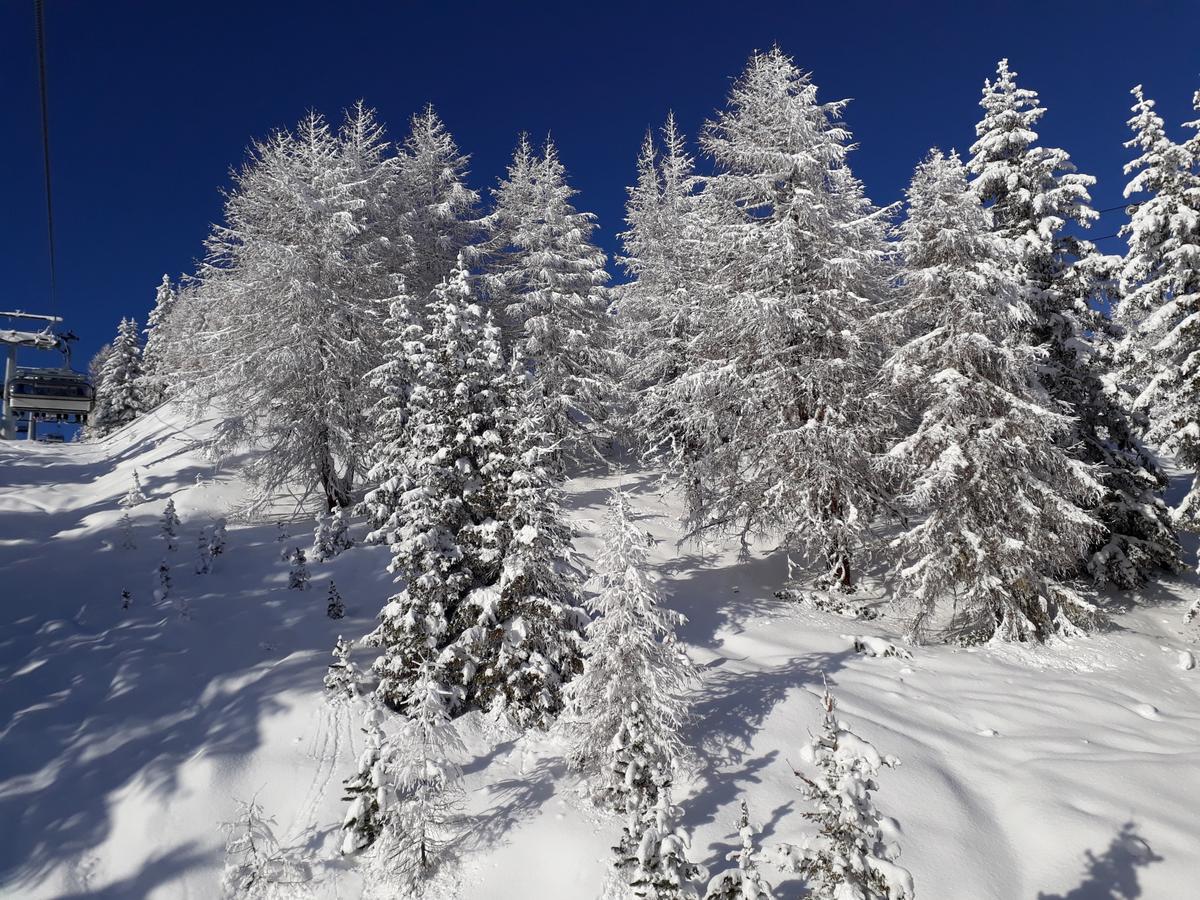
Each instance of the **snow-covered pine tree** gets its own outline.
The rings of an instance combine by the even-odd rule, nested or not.
[[[164,344],[171,339],[167,321],[173,312],[176,295],[168,275],[164,274],[156,293],[155,304],[148,318],[144,332],[146,336],[142,352],[140,390],[145,410],[151,409],[166,399],[169,383],[169,374],[165,371],[164,358]]]
[[[341,596],[336,587],[335,583],[331,580],[329,586],[327,608],[327,616],[331,619],[340,619],[344,617],[345,613],[344,603]]]
[[[630,189],[626,209],[627,230],[621,236],[625,252],[620,264],[633,277],[618,289],[617,305],[624,388],[631,402],[629,435],[650,453],[679,452],[686,435],[670,386],[689,369],[688,344],[695,327],[696,280],[705,268],[698,256],[697,212],[699,179],[694,173],[694,163],[672,113],[661,130],[662,148],[660,153],[648,132],[637,162],[637,183]],[[694,447],[685,451],[694,455]]]
[[[127,589],[123,589],[121,593],[122,605],[122,609],[128,610],[132,604],[132,593]]]
[[[671,802],[669,781],[656,786],[653,802],[644,808],[630,810],[630,820],[623,832],[621,843],[615,848],[616,866],[629,885],[629,892],[633,897],[646,900],[698,900],[700,894],[696,882],[707,875],[705,868],[687,859],[690,838],[677,824],[679,810]]]
[[[411,897],[419,894],[422,885],[447,858],[459,831],[457,821],[463,797],[462,774],[458,761],[466,752],[448,712],[449,695],[442,686],[442,677],[436,664],[426,658],[419,665],[410,695],[405,704],[407,719],[397,740],[381,758],[389,789],[394,793],[383,812],[382,827],[375,853],[378,881]]]
[[[732,91],[726,108],[707,126],[701,142],[718,167],[696,201],[701,258],[707,258],[687,376],[676,380],[673,398],[684,424],[671,461],[687,486],[689,531],[773,535],[813,553],[822,567],[818,585],[851,591],[854,585],[853,557],[862,543],[881,492],[871,461],[888,421],[867,386],[878,370],[878,341],[865,339],[867,321],[890,293],[891,251],[886,240],[888,210],[875,209],[846,165],[851,136],[838,119],[845,102],[818,103],[816,85],[777,48],[754,55]]]
[[[388,787],[382,759],[385,753],[390,753],[390,743],[383,729],[384,711],[379,703],[368,697],[362,729],[366,736],[364,748],[358,759],[356,773],[344,781],[345,800],[351,804],[343,820],[341,850],[343,854],[355,853],[373,844],[377,839],[383,826],[383,812],[389,805]],[[337,695],[347,688],[347,682],[341,678],[331,685],[332,669],[325,682]],[[339,637],[338,650],[342,649],[343,643]],[[339,657],[340,663],[346,657]]]
[[[407,285],[415,297],[424,298],[455,269],[459,257],[480,232],[478,212],[479,194],[467,186],[469,157],[461,152],[431,104],[410,119],[410,130],[397,161],[398,226],[407,243],[407,254],[402,271]]]
[[[277,523],[277,530],[275,540],[279,547],[279,559],[287,562],[290,558],[290,549],[289,551],[290,534],[287,522],[281,521]]]
[[[132,482],[130,488],[121,500],[121,506],[127,509],[148,501],[144,494],[138,473],[135,469],[132,473]]]
[[[1016,74],[1002,58],[994,81],[985,81],[981,105],[986,112],[978,125],[968,169],[975,175],[971,188],[992,211],[994,230],[1009,243],[1018,278],[1032,313],[1022,335],[1043,353],[1037,373],[1048,394],[1074,421],[1062,438],[1063,447],[1076,458],[1099,467],[1098,477],[1105,488],[1088,509],[1103,527],[1081,564],[1098,580],[1129,589],[1143,583],[1157,571],[1178,569],[1180,550],[1161,491],[1166,479],[1152,455],[1143,447],[1107,376],[1095,343],[1111,331],[1107,318],[1090,304],[1103,288],[1095,270],[1110,267],[1090,243],[1065,230],[1071,224],[1085,228],[1098,216],[1089,206],[1092,177],[1078,173],[1065,150],[1040,146],[1036,129],[1045,112],[1035,91],[1017,87]]]
[[[317,512],[315,519],[314,536],[313,545],[310,554],[312,559],[316,562],[322,562],[336,555],[333,546],[333,538],[332,515],[326,512]]]
[[[507,402],[509,412],[496,437],[507,442],[492,457],[497,470],[482,473],[491,479],[501,478],[501,498],[494,519],[486,519],[476,528],[462,532],[470,554],[488,556],[476,570],[486,572],[490,554],[499,551],[500,559],[496,578],[467,596],[459,619],[469,625],[450,649],[473,674],[466,682],[466,704],[488,711],[501,710],[520,726],[546,727],[562,707],[562,687],[582,669],[582,635],[588,619],[580,597],[577,571],[571,566],[572,531],[564,517],[556,470],[556,447],[547,425],[540,392],[526,385],[524,373],[516,372]]]
[[[596,216],[575,209],[571,201],[576,191],[569,186],[555,144],[548,138],[539,157],[533,152],[526,135],[522,135],[508,173],[494,192],[494,210],[485,220],[489,234],[485,252],[489,254],[485,285],[516,357],[533,371],[547,407],[551,432],[564,443],[564,452],[576,455],[594,452],[603,432],[613,369],[608,333],[605,255],[592,242]]]
[[[399,497],[398,530],[388,533],[393,559],[388,569],[407,582],[404,590],[390,598],[380,614],[380,625],[365,640],[383,651],[372,668],[379,679],[378,694],[387,705],[399,709],[407,702],[418,663],[430,651],[437,656],[476,623],[462,614],[464,601],[473,590],[496,579],[501,558],[492,541],[470,552],[463,544],[463,532],[496,518],[496,506],[503,495],[492,456],[503,447],[495,429],[508,408],[501,395],[507,376],[494,327],[473,300],[466,272],[460,267],[430,295],[429,332],[410,401],[409,435],[403,468],[409,487]],[[475,667],[451,653],[444,661],[443,685],[452,692],[450,711],[457,714],[466,696],[466,684],[474,675]]]
[[[310,582],[310,575],[307,565],[306,554],[302,548],[294,547],[290,556],[291,568],[289,572],[288,588],[296,590],[307,590]]]
[[[218,518],[215,522],[211,532],[211,537],[209,547],[210,558],[214,560],[225,552],[227,541],[227,520],[224,518]]]
[[[123,513],[120,521],[121,537],[121,549],[130,550],[136,549],[136,543],[134,539],[133,524],[127,511]]]
[[[1120,233],[1127,238],[1129,247],[1120,272],[1121,299],[1116,318],[1128,333],[1121,353],[1124,379],[1134,388],[1134,407],[1149,418],[1148,441],[1170,454],[1185,468],[1200,469],[1200,368],[1196,363],[1200,334],[1200,187],[1200,121],[1186,124],[1197,129],[1197,136],[1181,145],[1167,136],[1163,122],[1139,84],[1132,92],[1136,100],[1129,124],[1135,135],[1125,146],[1138,150],[1139,156],[1125,166],[1125,173],[1134,175],[1124,190],[1125,196],[1145,195]],[[1200,478],[1173,511],[1176,524],[1190,530],[1200,529]],[[1195,100],[1200,111],[1200,91]]]
[[[647,535],[634,523],[627,495],[617,489],[609,499],[602,550],[597,562],[596,597],[592,603],[596,616],[586,630],[583,673],[566,688],[571,764],[589,778],[594,797],[619,812],[654,806],[658,783],[671,780],[685,752],[680,733],[687,714],[686,694],[695,678],[694,668],[675,636],[675,628],[686,621],[682,615],[662,607],[647,573]]]
[[[358,104],[337,134],[315,112],[301,121],[294,133],[281,132],[253,146],[226,199],[223,224],[215,227],[207,243],[207,257],[198,274],[197,301],[206,309],[193,371],[183,373],[198,404],[218,407],[227,417],[216,448],[253,444],[261,448],[245,471],[259,490],[251,500],[265,501],[286,485],[318,488],[328,509],[349,503],[351,489],[366,467],[363,453],[370,448],[369,392],[361,389],[364,377],[380,362],[382,310],[399,289],[391,224],[385,215],[395,182],[395,164],[373,112]]]
[[[763,877],[758,868],[755,840],[758,829],[750,823],[747,803],[744,799],[741,803],[738,825],[738,834],[741,845],[739,850],[730,851],[726,858],[737,865],[717,874],[710,882],[704,895],[704,900],[774,900],[774,895],[769,884]]]
[[[282,897],[298,898],[310,895],[304,886],[311,881],[312,874],[309,865],[304,860],[291,858],[281,847],[274,832],[275,820],[267,815],[255,797],[248,801],[237,800],[237,815],[234,821],[222,823],[222,830],[226,832],[225,861],[221,882],[222,900],[275,900]]]
[[[168,599],[171,594],[172,582],[170,571],[170,566],[165,558],[160,561],[155,570],[157,587],[153,592],[154,599],[160,603]]]
[[[329,701],[335,703],[358,698],[364,677],[362,671],[352,658],[353,644],[339,635],[332,653],[336,661],[329,666],[323,681]]]
[[[366,513],[369,531],[367,543],[394,543],[402,523],[399,515],[401,494],[409,487],[405,479],[407,458],[409,407],[418,365],[426,358],[425,333],[419,317],[414,315],[414,301],[403,289],[390,302],[384,325],[385,338],[382,345],[383,361],[368,374],[368,388],[376,398],[370,412],[373,428],[373,444],[368,458],[370,466],[366,478],[373,487],[365,495],[362,506]]]
[[[178,548],[178,532],[181,522],[176,512],[176,508],[172,497],[167,500],[162,513],[160,523],[160,535],[167,550],[173,552]]]
[[[1082,508],[1100,489],[1087,466],[1067,456],[1062,439],[1072,426],[1070,417],[1054,411],[1036,376],[1040,353],[1013,336],[1031,316],[1008,252],[1009,244],[991,230],[991,215],[970,191],[960,159],[933,151],[917,169],[908,192],[909,214],[899,231],[905,263],[903,301],[891,317],[891,326],[902,341],[884,368],[893,390],[904,399],[911,416],[903,438],[890,452],[890,460],[908,474],[900,502],[914,514],[913,525],[893,542],[899,556],[897,597],[909,612],[911,632],[918,638],[930,632],[932,615],[944,603],[967,615],[966,630],[971,639],[1027,640],[1072,633],[1097,619],[1099,611],[1064,583],[1093,540],[1098,526]]]
[[[212,554],[211,550],[212,542],[212,537],[207,527],[202,527],[198,539],[198,556],[196,568],[196,574],[210,574],[212,566]]]
[[[812,807],[803,815],[819,829],[800,844],[780,846],[780,866],[799,873],[806,881],[807,895],[815,900],[911,900],[916,895],[911,873],[896,862],[900,848],[886,841],[881,827],[882,817],[871,794],[879,788],[875,778],[880,769],[900,764],[895,757],[881,755],[874,746],[851,731],[845,723],[837,720],[835,700],[826,688],[822,701],[824,713],[821,731],[800,749],[801,760],[818,771],[813,779],[799,771],[795,772],[803,783],[802,794]]]
[[[96,436],[103,436],[135,420],[145,409],[141,391],[141,348],[137,323],[133,318],[123,318],[103,364],[95,398],[95,406],[89,417],[89,432]]]

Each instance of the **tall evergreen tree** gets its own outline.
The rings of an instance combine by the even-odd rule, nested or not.
[[[89,433],[98,436],[103,436],[135,420],[145,409],[141,388],[141,348],[137,323],[133,318],[123,318],[108,352],[104,358],[96,391],[95,407],[89,418]]]
[[[1038,375],[1053,401],[1075,421],[1062,440],[1074,457],[1097,466],[1104,489],[1090,510],[1103,527],[1085,558],[1086,567],[1096,580],[1130,588],[1142,583],[1156,571],[1177,568],[1179,548],[1166,507],[1159,495],[1166,480],[1153,457],[1141,444],[1126,412],[1108,382],[1094,343],[1110,330],[1103,314],[1089,304],[1101,290],[1097,270],[1104,262],[1089,243],[1065,231],[1070,224],[1086,228],[1095,218],[1088,190],[1096,179],[1077,173],[1066,151],[1039,145],[1036,127],[1046,111],[1034,91],[1017,87],[1016,74],[1002,58],[994,81],[985,82],[981,104],[986,114],[976,126],[977,138],[968,167],[975,176],[971,186],[992,212],[994,230],[1010,243],[1018,278],[1032,311],[1024,336],[1043,352]]]
[[[556,450],[536,388],[519,384],[510,389],[510,422],[496,436],[507,437],[506,445],[491,460],[497,470],[484,474],[499,478],[501,493],[494,520],[486,520],[468,541],[497,561],[496,573],[485,575],[488,583],[470,594],[460,617],[466,627],[453,649],[473,674],[467,682],[467,704],[487,710],[502,710],[519,725],[545,727],[563,707],[562,687],[582,669],[583,634],[587,621],[579,591],[578,573],[571,563],[573,533],[564,516],[556,468]]]
[[[530,368],[545,399],[551,431],[572,454],[594,449],[605,419],[612,368],[608,336],[605,254],[592,243],[596,217],[576,210],[571,201],[577,192],[569,186],[555,145],[548,138],[540,157],[533,152],[526,135],[522,135],[506,177],[494,191],[494,210],[487,218],[489,259],[484,282],[518,360]]]
[[[142,370],[141,389],[146,409],[156,406],[166,398],[169,385],[169,379],[164,360],[164,344],[171,339],[168,321],[174,310],[176,295],[168,275],[164,274],[156,293],[155,304],[147,320],[142,358]]]
[[[404,590],[390,599],[367,642],[383,649],[374,665],[380,698],[395,709],[403,708],[421,660],[431,653],[443,686],[449,693],[448,708],[456,713],[468,697],[466,683],[473,673],[452,653],[441,655],[465,630],[462,608],[472,590],[491,582],[488,576],[499,564],[494,545],[467,546],[467,534],[494,517],[500,489],[490,474],[495,450],[497,421],[506,413],[497,389],[507,376],[496,331],[473,300],[465,271],[458,269],[432,293],[429,311],[429,333],[422,355],[415,362],[420,375],[412,389],[404,471],[409,487],[399,496],[398,529],[388,533],[392,552],[391,570],[407,582]]]
[[[424,298],[455,269],[459,257],[479,233],[478,211],[479,195],[467,185],[469,157],[461,152],[431,104],[410,120],[410,130],[397,161],[397,200],[399,207],[398,228],[406,240],[407,254],[402,270],[408,288],[415,297]]]
[[[1126,145],[1140,153],[1124,170],[1133,176],[1125,189],[1125,196],[1145,195],[1120,233],[1128,239],[1129,248],[1122,265],[1120,279],[1122,296],[1116,320],[1129,332],[1122,351],[1125,378],[1135,391],[1134,406],[1149,417],[1148,440],[1172,455],[1186,468],[1200,469],[1200,321],[1200,160],[1200,134],[1181,145],[1166,135],[1164,123],[1139,85],[1132,92],[1136,100],[1129,124],[1135,135]],[[1177,524],[1191,530],[1200,529],[1200,484],[1198,480],[1174,511]],[[1200,122],[1191,122],[1188,127],[1198,128]],[[1200,92],[1195,100],[1200,110]]]
[[[694,161],[671,113],[661,131],[661,152],[648,132],[637,162],[638,180],[630,190],[626,210],[627,229],[621,236],[626,254],[620,260],[632,280],[619,288],[617,304],[625,391],[632,401],[630,436],[653,455],[680,450],[686,435],[671,387],[689,368],[688,346],[696,326],[697,281],[702,273],[697,230],[698,178],[694,172]]]
[[[630,813],[653,808],[659,785],[671,779],[684,755],[681,731],[687,712],[685,696],[696,674],[675,636],[675,628],[686,619],[661,605],[647,574],[647,535],[634,524],[627,496],[618,489],[609,499],[604,534],[604,545],[598,561],[597,596],[594,602],[595,617],[588,629],[583,673],[568,688],[568,725],[571,730],[571,763],[591,780],[594,797],[614,809]]]
[[[872,206],[846,164],[850,135],[839,121],[844,102],[818,103],[816,85],[777,48],[755,55],[732,91],[727,106],[706,128],[702,145],[718,166],[698,200],[702,254],[710,260],[700,300],[700,327],[691,343],[694,361],[675,391],[687,436],[673,456],[688,486],[690,530],[771,534],[816,553],[823,565],[820,584],[851,590],[854,580],[852,564],[880,494],[870,463],[876,440],[886,422],[874,407],[868,386],[878,367],[876,341],[865,339],[867,321],[889,292],[890,262],[885,213]]]
[[[908,192],[909,215],[899,231],[905,260],[904,301],[892,318],[893,328],[905,338],[884,369],[913,414],[906,435],[890,454],[910,475],[900,502],[920,518],[894,542],[900,558],[898,594],[911,612],[911,629],[918,638],[927,632],[938,605],[951,602],[968,617],[967,630],[976,639],[1026,640],[1073,632],[1097,618],[1097,611],[1064,582],[1099,527],[1081,507],[1100,490],[1088,467],[1068,457],[1062,442],[1072,423],[1070,417],[1055,411],[1037,376],[1038,353],[1013,335],[1032,317],[1013,267],[1010,245],[991,230],[991,215],[969,190],[962,162],[934,151],[918,168]]]

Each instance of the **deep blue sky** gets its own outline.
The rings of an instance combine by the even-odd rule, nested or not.
[[[965,149],[972,143],[980,86],[1004,55],[1049,109],[1041,135],[1072,153],[1082,171],[1097,175],[1096,207],[1120,204],[1130,86],[1142,81],[1173,128],[1191,117],[1191,93],[1200,86],[1200,4],[1196,0],[1065,3],[882,2],[562,3],[415,3],[395,2],[46,0],[60,311],[81,337],[77,367],[111,336],[121,315],[145,318],[161,275],[191,271],[209,225],[220,216],[220,189],[251,138],[294,123],[310,106],[333,118],[360,96],[378,109],[395,139],[402,139],[409,114],[431,100],[473,162],[473,185],[485,189],[501,174],[520,129],[540,136],[552,130],[584,207],[599,214],[602,245],[613,251],[639,140],[673,108],[690,136],[719,105],[750,52],[777,42],[814,76],[825,98],[854,97],[845,117],[862,148],[853,157],[854,169],[880,204],[898,199],[912,169],[930,145]],[[0,1],[0,83],[7,123],[0,147],[0,307],[47,309],[48,282],[32,0]],[[1117,231],[1120,212],[1104,215],[1095,236]]]

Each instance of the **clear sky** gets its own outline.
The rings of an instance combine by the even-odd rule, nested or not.
[[[1177,136],[1200,82],[1199,0],[1094,0],[1084,3],[1010,2],[810,2],[536,3],[336,2],[244,0],[46,0],[47,53],[58,255],[59,311],[80,336],[77,367],[112,336],[120,316],[146,317],[161,275],[192,271],[209,225],[220,216],[222,186],[252,138],[293,123],[310,107],[336,120],[344,107],[361,97],[379,110],[394,139],[402,139],[409,114],[431,101],[473,162],[473,187],[488,188],[501,173],[520,130],[554,134],[583,208],[599,214],[601,245],[612,252],[640,139],[673,108],[691,137],[719,105],[750,52],[777,42],[815,77],[825,99],[853,97],[845,118],[860,145],[851,162],[877,203],[898,200],[914,166],[931,144],[966,151],[972,141],[980,87],[1003,55],[1048,108],[1042,139],[1069,150],[1082,170],[1101,179],[1094,193],[1097,208],[1121,203],[1130,86],[1142,81]],[[0,308],[49,309],[46,236],[32,0],[3,0],[0,4],[0,91],[7,120],[0,161],[5,180],[0,207]],[[1107,213],[1093,232],[1097,237],[1117,231],[1123,215]]]

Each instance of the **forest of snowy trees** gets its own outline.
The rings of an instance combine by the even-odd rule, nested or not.
[[[486,196],[472,187],[467,159],[431,106],[412,117],[406,139],[394,145],[371,109],[358,103],[336,127],[317,114],[250,146],[196,272],[161,284],[143,336],[130,318],[92,364],[99,400],[88,434],[97,440],[168,399],[221,416],[214,453],[253,448],[249,472],[260,506],[287,488],[312,499],[318,556],[346,547],[345,516],[365,516],[369,543],[387,546],[398,591],[379,600],[378,627],[338,645],[330,693],[361,711],[369,746],[349,780],[344,849],[410,889],[436,868],[454,834],[459,778],[454,719],[472,709],[504,717],[518,728],[561,728],[596,802],[627,818],[613,876],[636,897],[700,897],[703,878],[675,824],[670,785],[688,755],[681,736],[694,669],[674,637],[679,616],[661,606],[645,567],[645,542],[620,491],[611,499],[604,552],[594,577],[578,563],[561,509],[563,480],[582,467],[632,461],[663,473],[685,501],[681,538],[769,541],[789,551],[797,601],[857,614],[863,574],[885,569],[895,614],[915,641],[1050,641],[1095,629],[1105,618],[1101,588],[1127,592],[1183,567],[1177,531],[1200,529],[1200,486],[1168,507],[1166,465],[1200,466],[1200,91],[1189,137],[1177,141],[1140,86],[1133,89],[1125,257],[1105,255],[1087,240],[1094,178],[1076,171],[1066,150],[1041,145],[1037,130],[1047,111],[1004,60],[983,87],[980,119],[964,156],[934,148],[918,164],[902,202],[876,205],[854,174],[845,102],[820,99],[813,78],[777,47],[755,55],[693,145],[671,116],[641,144],[618,260],[606,260],[553,141],[519,136],[511,163]],[[911,898],[913,881],[884,843],[869,793],[889,760],[849,732],[826,695],[824,730],[801,755],[820,773],[800,778],[820,839],[780,854],[820,898]],[[745,812],[736,868],[711,879],[708,898],[769,898]]]

